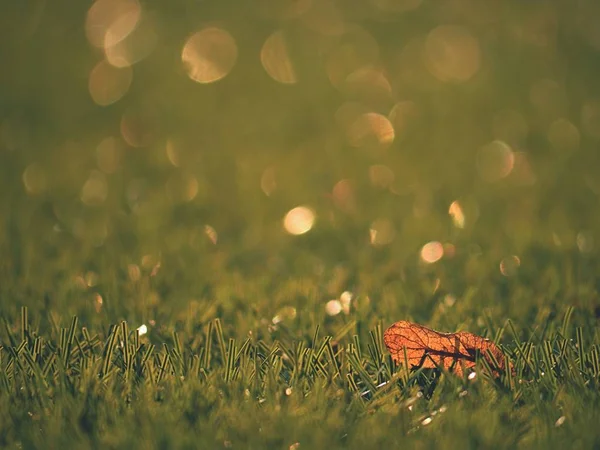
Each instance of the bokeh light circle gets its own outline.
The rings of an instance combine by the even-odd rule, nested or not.
[[[141,6],[137,0],[98,0],[92,4],[88,11],[85,26],[86,35],[89,43],[98,48],[103,48],[107,45],[114,45],[120,42],[128,36],[136,27],[141,16]]]
[[[465,215],[462,207],[458,200],[451,203],[448,213],[451,217],[453,222],[456,227],[461,229],[465,227]]]
[[[353,147],[376,146],[387,147],[393,143],[395,136],[394,128],[388,118],[380,114],[372,112],[368,112],[357,117],[348,127],[346,131],[348,140]]]
[[[128,66],[121,68],[117,68],[103,60],[96,65],[90,73],[88,83],[88,88],[93,101],[100,106],[106,106],[116,102],[122,98],[128,91],[132,81],[132,69]]]
[[[25,169],[22,175],[22,180],[26,190],[29,194],[34,195],[41,194],[46,188],[46,177],[45,172],[41,165],[36,163],[32,163]]]
[[[315,214],[313,210],[305,206],[299,206],[289,211],[285,216],[283,224],[286,231],[293,235],[300,235],[310,231],[314,224],[315,220]]]
[[[215,82],[225,77],[233,68],[236,62],[238,52],[235,40],[228,31],[215,27],[208,27],[192,35],[186,42],[182,51],[182,61],[186,68],[187,73],[190,79],[199,83],[210,83]]]
[[[429,33],[425,42],[425,62],[432,75],[444,82],[465,82],[472,78],[480,69],[481,61],[481,54],[478,40],[464,27],[452,25],[443,25],[436,28]]]
[[[332,316],[338,315],[338,314],[342,312],[343,306],[339,300],[335,299],[331,300],[326,303],[325,308],[327,315]]]
[[[520,258],[514,255],[504,258],[500,263],[500,271],[505,277],[513,276],[516,274],[521,263]]]
[[[426,263],[430,264],[434,263],[438,261],[442,258],[444,254],[444,250],[443,246],[440,242],[436,241],[432,241],[424,245],[421,250],[420,255],[422,261]]]
[[[515,156],[510,146],[503,141],[497,140],[486,145],[480,149],[477,158],[477,166],[480,176],[485,180],[489,182],[493,182],[501,180],[510,174],[514,167],[515,161]]]
[[[282,31],[276,31],[266,40],[262,47],[260,57],[263,67],[270,77],[282,84],[293,84],[298,81],[293,63],[290,57],[286,39]]]

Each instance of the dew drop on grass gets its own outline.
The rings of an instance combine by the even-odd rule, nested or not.
[[[428,417],[424,419],[421,423],[423,426],[427,426],[428,425],[433,421],[433,419],[432,417]]]

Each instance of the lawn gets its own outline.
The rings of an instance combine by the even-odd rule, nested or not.
[[[350,448],[600,448],[600,257],[600,82],[599,8],[594,0],[570,2],[379,0],[350,1],[226,0],[221,2],[109,0],[78,2],[33,0],[0,4],[0,265],[0,446],[8,448],[230,448],[275,449]],[[463,371],[448,365],[414,364],[402,354],[391,354],[384,341],[384,330],[401,319],[443,332],[468,331],[496,343],[501,353],[474,352],[474,367]]]

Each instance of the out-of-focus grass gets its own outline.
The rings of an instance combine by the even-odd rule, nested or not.
[[[337,2],[333,1],[127,2],[145,21],[123,38],[132,60],[116,71],[109,44],[94,42],[94,33],[126,27],[135,15],[120,17],[119,2],[97,0],[94,8],[110,12],[95,23],[90,3],[29,1],[0,3],[0,316],[7,322],[0,330],[0,446],[220,447],[283,448],[398,446],[597,448],[599,272],[600,110],[598,74],[598,2],[392,1]],[[464,381],[432,371],[400,377],[377,341],[382,327],[404,318],[446,331],[467,330],[499,340],[520,370],[514,379]],[[303,235],[291,235],[283,225],[285,215],[300,205],[310,209],[316,220]],[[182,50],[194,32],[216,28],[229,39],[209,41],[183,63]],[[227,71],[223,55],[235,48],[237,57]],[[125,91],[117,91],[123,73],[132,78]],[[149,332],[136,342],[134,328],[145,326]],[[110,74],[96,79],[98,67]]]

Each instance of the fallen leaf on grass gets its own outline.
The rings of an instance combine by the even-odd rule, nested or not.
[[[477,355],[484,357],[497,376],[504,370],[504,356],[500,349],[490,340],[468,332],[444,333],[433,330],[424,326],[406,321],[399,321],[387,329],[384,333],[384,341],[394,361],[404,365],[405,357],[404,348],[406,348],[406,359],[411,368],[431,368],[442,367],[462,377],[464,369],[474,368]],[[488,352],[492,354],[498,364],[489,356]]]

